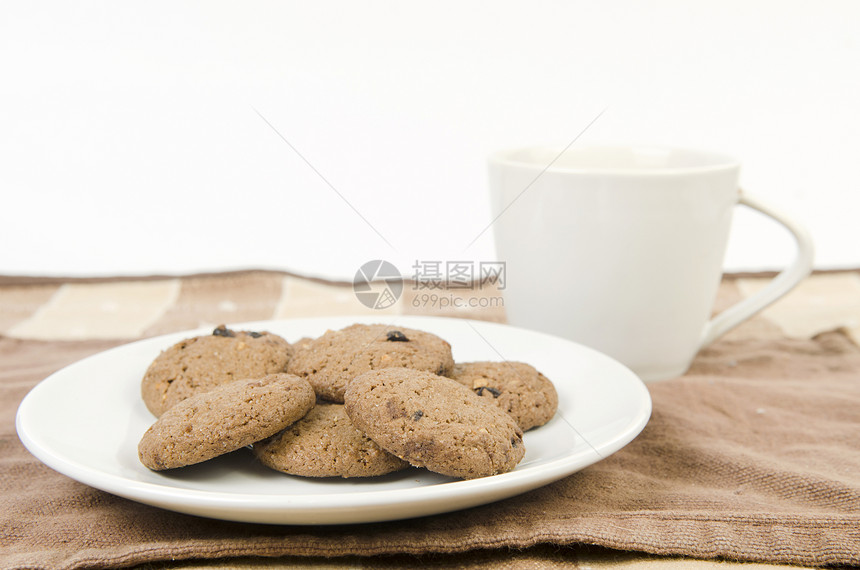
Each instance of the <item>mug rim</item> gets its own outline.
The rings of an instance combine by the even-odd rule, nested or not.
[[[543,172],[589,175],[643,176],[687,175],[730,170],[740,168],[740,162],[732,156],[723,153],[691,147],[654,144],[592,144],[572,146],[568,148],[550,145],[536,145],[503,149],[493,152],[489,157],[489,163],[501,166],[510,166]],[[608,166],[604,165],[582,166],[560,165],[555,163],[563,152],[581,153],[590,152],[618,152],[651,154],[662,153],[683,154],[701,159],[702,163],[676,166]],[[516,156],[536,152],[547,153],[554,158],[549,161],[528,160]]]

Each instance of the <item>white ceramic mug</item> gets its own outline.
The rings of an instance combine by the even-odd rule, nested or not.
[[[738,189],[739,162],[727,156],[694,150],[625,146],[559,148],[528,148],[498,152],[490,158],[490,185],[493,222],[498,259],[506,262],[505,306],[510,324],[556,334],[599,350],[628,366],[646,382],[679,376],[686,371],[699,350],[790,291],[812,270],[812,241],[803,226]],[[765,288],[709,320],[722,274],[733,209],[739,203],[774,218],[792,233],[797,243],[796,259]]]

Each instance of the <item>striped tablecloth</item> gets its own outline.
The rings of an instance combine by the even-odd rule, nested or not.
[[[642,435],[621,452],[564,480],[522,496],[466,511],[402,522],[317,528],[247,525],[200,519],[141,505],[91,489],[55,473],[30,456],[15,436],[14,415],[21,398],[42,378],[77,359],[130,340],[222,323],[346,314],[425,314],[505,321],[501,292],[491,286],[474,289],[429,289],[407,284],[399,302],[380,313],[357,302],[351,284],[328,283],[275,272],[254,271],[196,276],[76,280],[0,277],[0,404],[1,568],[113,567],[149,563],[162,567],[193,559],[222,567],[281,567],[287,565],[331,567],[435,567],[726,568],[738,561],[794,565],[860,564],[860,272],[816,273],[787,297],[701,353],[685,377],[651,385],[655,413]],[[721,285],[716,311],[758,290],[767,279],[755,276],[730,276]]]

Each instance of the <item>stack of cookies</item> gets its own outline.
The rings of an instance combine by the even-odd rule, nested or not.
[[[158,418],[141,439],[138,449],[141,462],[152,470],[165,470],[195,464],[250,445],[261,464],[289,474],[310,477],[371,477],[415,466],[453,477],[469,479],[511,471],[524,456],[523,431],[545,424],[555,413],[559,399],[551,382],[530,365],[516,362],[486,362],[454,363],[450,343],[425,331],[381,325],[357,324],[292,344],[269,332],[234,331],[219,325],[212,334],[184,340],[162,352],[148,368],[142,381],[142,397],[148,409]]]

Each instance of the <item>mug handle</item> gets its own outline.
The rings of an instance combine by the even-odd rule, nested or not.
[[[790,231],[796,241],[797,251],[793,262],[781,272],[761,291],[723,311],[706,324],[700,344],[700,349],[710,344],[718,338],[767,307],[790,291],[811,272],[812,268],[814,248],[810,234],[803,226],[779,210],[741,191],[738,203],[760,212],[772,218]]]

